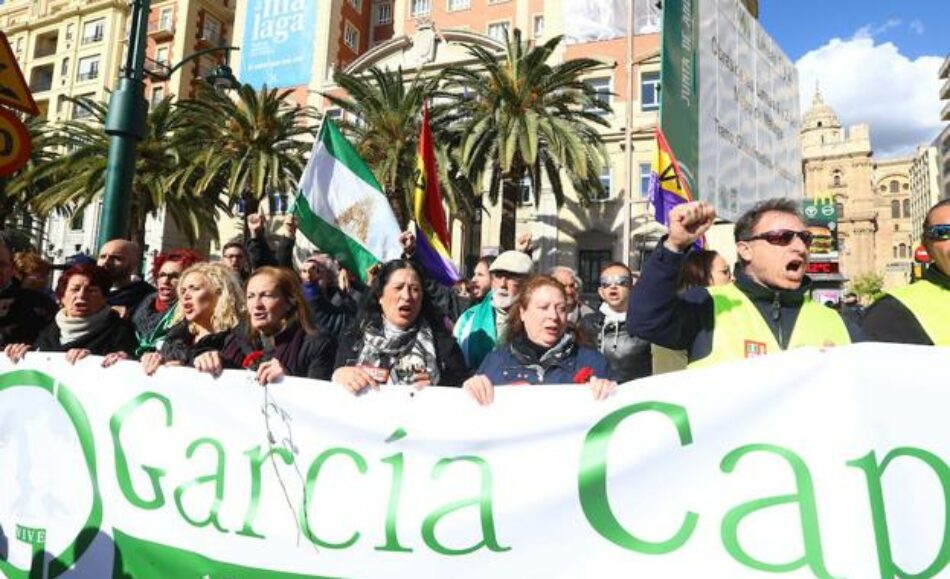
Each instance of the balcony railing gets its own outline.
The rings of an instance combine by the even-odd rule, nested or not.
[[[940,92],[940,99],[945,100],[950,99],[950,77],[948,77],[946,81],[942,86]]]
[[[34,52],[34,58],[41,58],[55,54],[57,51],[57,46],[54,42],[53,44],[39,45],[36,48]]]
[[[942,110],[941,117],[942,121],[950,121],[950,102],[948,102],[944,107]]]
[[[99,75],[97,70],[92,70],[94,71],[80,72],[77,76],[77,81],[87,81],[96,79]]]
[[[199,40],[211,46],[223,46],[225,43],[221,33],[209,30],[203,31]]]
[[[950,78],[950,52],[945,57],[945,58],[939,70],[939,78]]]
[[[174,35],[174,23],[169,19],[162,19],[148,24],[148,34],[154,36],[170,36]]]
[[[104,36],[103,31],[96,31],[95,33],[83,36],[82,39],[81,44],[84,45],[102,41]]]

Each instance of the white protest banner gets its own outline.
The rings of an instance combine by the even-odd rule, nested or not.
[[[31,354],[16,366],[0,360],[0,574],[10,577],[105,576],[122,573],[135,577],[642,577],[947,577],[950,554],[950,421],[950,349],[866,344],[823,351],[803,350],[700,370],[664,375],[624,385],[608,401],[594,402],[586,386],[500,387],[492,407],[480,408],[457,388],[389,389],[355,398],[333,384],[294,379],[263,389],[246,372],[231,371],[216,379],[185,368],[164,368],[150,378],[132,361],[104,370],[96,357],[69,366],[59,354]]]

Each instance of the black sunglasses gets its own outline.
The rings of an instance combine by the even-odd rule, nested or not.
[[[945,241],[950,240],[950,224],[937,224],[928,226],[925,230],[925,237],[930,240],[935,241]]]
[[[746,241],[763,240],[772,245],[782,246],[786,246],[790,244],[797,235],[806,246],[810,246],[815,237],[810,231],[798,231],[785,229],[769,231],[743,239],[742,241]]]

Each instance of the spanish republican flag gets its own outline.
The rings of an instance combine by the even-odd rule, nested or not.
[[[692,201],[692,196],[685,179],[681,179],[675,157],[662,131],[659,127],[655,130],[656,150],[652,164],[649,187],[651,201],[654,207],[656,220],[664,225],[668,225],[668,216],[671,209],[677,205]]]
[[[460,281],[461,277],[451,259],[450,248],[450,241],[439,184],[428,114],[428,106],[424,105],[417,160],[417,179],[413,199],[414,218],[417,229],[417,255],[427,274],[433,279],[444,285],[450,286]]]
[[[656,150],[652,164],[649,186],[649,195],[654,208],[656,221],[665,226],[669,226],[669,212],[676,206],[693,200],[687,181],[681,175],[674,155],[661,129],[657,127],[655,132],[656,142]],[[696,247],[702,249],[705,240],[701,239],[696,241]]]

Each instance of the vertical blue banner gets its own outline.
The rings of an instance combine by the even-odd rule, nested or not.
[[[317,10],[317,0],[248,0],[241,59],[240,81],[260,89],[265,85],[269,88],[291,87],[310,84]]]

